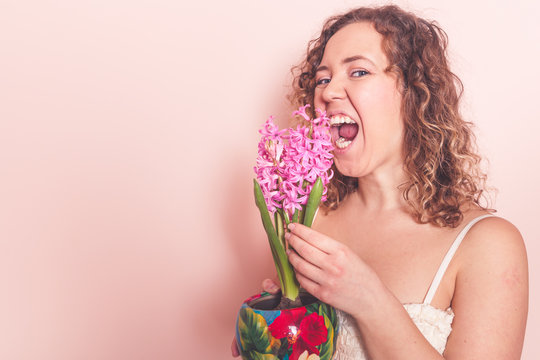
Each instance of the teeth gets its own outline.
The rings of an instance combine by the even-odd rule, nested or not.
[[[335,115],[337,116],[333,116],[330,120],[330,125],[332,126],[344,124],[346,123],[350,124],[354,124],[356,122],[350,118],[350,117],[342,115]]]
[[[338,139],[337,139],[335,143],[337,147],[341,149],[345,148],[351,144],[353,142],[350,140],[346,140],[345,138],[341,137]]]

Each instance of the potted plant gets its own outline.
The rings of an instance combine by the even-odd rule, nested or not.
[[[326,198],[326,186],[332,176],[332,144],[329,129],[329,121],[324,112],[316,110],[317,117],[312,119],[306,112],[308,104],[292,114],[300,117],[303,122],[294,129],[281,130],[274,124],[272,116],[267,120],[260,132],[262,136],[258,146],[258,156],[255,171],[257,176],[254,182],[255,202],[260,212],[263,225],[267,235],[281,287],[281,293],[275,295],[264,293],[250,297],[242,304],[237,318],[236,335],[239,349],[243,359],[248,360],[263,359],[308,360],[330,360],[334,353],[337,334],[337,317],[334,309],[301,289],[296,279],[294,269],[289,262],[286,253],[288,246],[285,235],[289,223],[296,222],[311,226],[320,202]]]

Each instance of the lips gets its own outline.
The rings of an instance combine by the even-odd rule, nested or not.
[[[345,115],[340,115],[331,116],[330,121],[331,128],[330,130],[332,137],[332,139],[336,147],[340,149],[343,149],[349,146],[353,141],[357,135],[359,130],[358,124],[354,120],[349,117]]]

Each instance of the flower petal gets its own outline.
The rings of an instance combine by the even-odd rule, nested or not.
[[[300,325],[300,337],[307,343],[314,347],[321,344],[327,340],[328,331],[324,323],[324,317],[319,315],[315,313],[313,313],[303,319]]]
[[[276,318],[268,328],[273,336],[279,339],[283,338],[287,336],[290,330],[290,326],[293,322],[293,318],[289,311],[283,310],[280,315]]]
[[[308,354],[314,354],[318,355],[319,351],[316,347],[311,345],[304,341],[302,337],[300,336],[293,346],[293,350],[290,359],[293,360],[298,360],[300,357],[302,355],[307,351]]]
[[[306,312],[306,308],[304,307],[299,307],[301,308],[297,308],[289,310],[290,313],[292,317],[294,324],[298,327],[299,327],[304,318],[304,316]]]

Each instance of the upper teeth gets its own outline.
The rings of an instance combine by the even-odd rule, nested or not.
[[[356,122],[350,118],[351,117],[340,115],[335,115],[337,116],[333,116],[330,120],[330,124],[331,126],[345,124],[343,123],[353,124]]]

